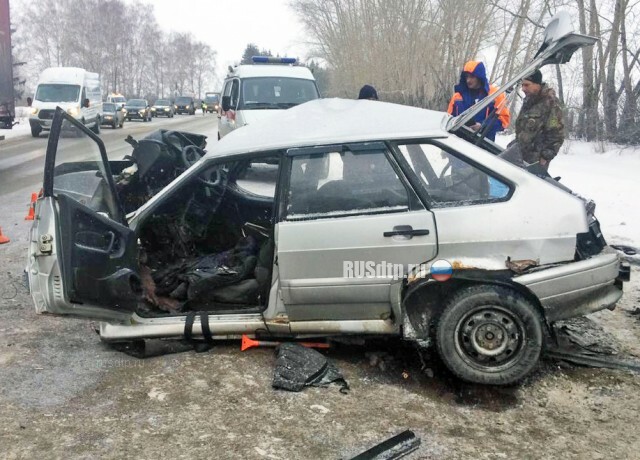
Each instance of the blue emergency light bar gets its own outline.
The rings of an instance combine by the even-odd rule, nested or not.
[[[278,57],[266,56],[252,56],[253,63],[258,63],[281,64],[297,64],[297,58],[281,57],[283,58]]]

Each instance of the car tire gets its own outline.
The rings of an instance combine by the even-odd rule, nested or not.
[[[39,137],[40,134],[42,130],[39,126],[31,126],[31,133],[33,137]]]
[[[488,285],[480,285],[462,289],[456,292],[449,298],[439,319],[436,331],[436,346],[439,356],[450,371],[461,379],[469,382],[496,385],[507,385],[516,383],[532,371],[538,362],[543,344],[543,323],[542,318],[536,306],[522,295],[514,290],[500,286]]]
[[[117,121],[114,121],[112,125],[112,129],[114,129],[114,130],[118,128],[118,124]]]

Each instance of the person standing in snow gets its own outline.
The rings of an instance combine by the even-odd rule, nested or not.
[[[542,81],[542,75],[539,69],[532,74],[522,80],[522,90],[525,95],[524,103],[515,123],[516,139],[523,160],[529,164],[537,163],[547,171],[549,163],[557,154],[564,140],[563,110],[554,90]]]
[[[466,61],[460,76],[460,81],[454,88],[455,92],[449,103],[447,112],[454,116],[459,115],[485,97],[495,92],[498,88],[494,85],[490,85],[487,79],[485,65],[480,61]],[[475,131],[483,130],[485,137],[494,141],[496,133],[507,128],[510,122],[510,113],[506,103],[506,96],[502,94],[484,110],[477,114],[469,126]]]
[[[378,97],[376,89],[373,86],[369,85],[365,85],[360,89],[358,99],[378,100]]]

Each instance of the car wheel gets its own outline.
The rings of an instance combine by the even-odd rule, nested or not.
[[[117,121],[114,121],[112,125],[112,129],[115,129],[113,130],[117,129],[118,126]]]
[[[515,291],[504,287],[489,285],[469,287],[456,292],[447,302],[438,323],[436,334],[436,346],[440,357],[450,371],[463,380],[476,383],[499,385],[507,385],[517,382],[531,372],[538,362],[543,342],[542,319],[536,307],[522,295]]]
[[[31,126],[31,133],[33,137],[39,137],[40,134],[42,130],[39,126]]]

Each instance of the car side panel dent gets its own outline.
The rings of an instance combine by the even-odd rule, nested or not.
[[[579,316],[607,308],[613,307],[622,294],[621,285],[616,283],[620,268],[620,257],[614,249],[606,247],[601,253],[585,260],[554,266],[544,270],[536,271],[513,278],[514,283],[524,286],[538,298],[545,311],[545,315],[549,321],[554,321]]]

